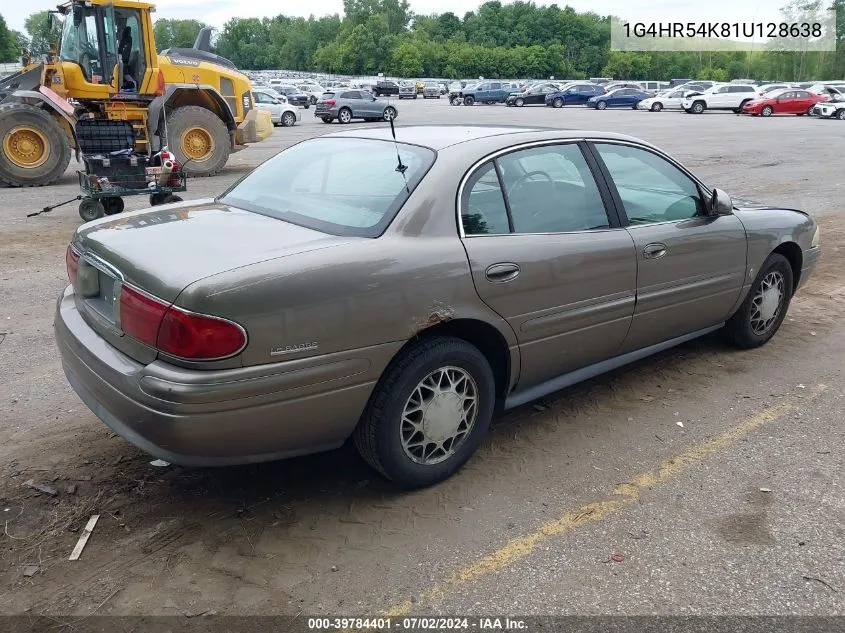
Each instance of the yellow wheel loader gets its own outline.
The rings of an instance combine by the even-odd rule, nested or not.
[[[73,0],[60,5],[55,13],[63,17],[59,46],[38,63],[25,58],[22,70],[0,81],[0,182],[10,186],[37,186],[51,184],[65,172],[73,150],[79,155],[126,149],[150,155],[167,146],[190,176],[211,176],[223,168],[232,152],[267,138],[274,130],[268,112],[256,109],[249,79],[228,60],[210,52],[210,28],[201,31],[193,48],[156,51],[152,20],[153,4],[132,0]]]

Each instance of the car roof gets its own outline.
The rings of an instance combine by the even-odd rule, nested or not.
[[[622,134],[571,129],[533,127],[480,125],[416,125],[412,126],[395,126],[396,141],[427,147],[436,151],[468,142],[496,137],[501,141],[502,148],[518,143],[547,140],[572,140],[584,138],[595,138],[611,140],[626,140],[648,145],[642,140]],[[394,140],[390,126],[386,124],[382,127],[361,128],[331,133],[321,137],[352,138],[360,138],[382,140]]]

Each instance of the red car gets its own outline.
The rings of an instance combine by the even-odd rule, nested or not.
[[[767,117],[776,114],[786,114],[801,115],[808,114],[811,108],[818,102],[827,101],[828,97],[804,90],[794,89],[783,89],[756,99],[745,104],[742,109],[742,113]]]

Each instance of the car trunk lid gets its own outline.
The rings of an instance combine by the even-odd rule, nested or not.
[[[74,237],[72,248],[80,255],[76,273],[76,304],[88,323],[113,345],[136,360],[149,361],[150,349],[123,335],[120,324],[120,295],[122,287],[127,284],[171,305],[186,286],[203,278],[237,268],[269,260],[333,246],[348,242],[349,238],[338,237],[210,200],[186,204],[174,205],[101,219],[82,227]]]

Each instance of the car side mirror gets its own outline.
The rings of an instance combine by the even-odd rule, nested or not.
[[[710,211],[711,215],[721,216],[733,214],[733,206],[731,197],[724,191],[717,188],[714,188],[711,195],[710,202]]]

